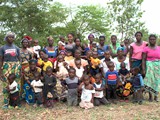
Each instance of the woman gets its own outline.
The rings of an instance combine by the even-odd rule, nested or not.
[[[130,46],[130,54],[129,58],[130,62],[130,68],[140,67],[141,70],[142,60],[142,53],[143,49],[147,46],[147,42],[143,41],[142,40],[143,34],[141,32],[137,32],[135,33],[136,41],[137,42],[132,43]]]
[[[34,100],[34,95],[33,90],[30,84],[31,84],[31,83],[35,78],[34,77],[34,73],[38,72],[41,73],[41,69],[38,67],[36,67],[37,61],[33,59],[29,61],[29,67],[25,68],[24,71],[24,78],[25,80],[23,88],[24,92],[22,96],[24,99],[25,97],[26,102],[29,104],[36,102]]]
[[[21,63],[22,69],[22,74],[24,70],[24,69],[29,66],[29,60],[33,59],[32,58],[32,56],[33,54],[27,49],[28,45],[28,39],[24,38],[21,40],[22,48],[20,50]],[[23,88],[24,80],[22,76],[21,83],[21,91]],[[22,91],[21,92],[22,94]]]
[[[0,78],[3,82],[3,87],[4,103],[4,108],[7,108],[9,103],[8,94],[6,91],[6,88],[8,84],[7,83],[7,78],[9,74],[14,73],[15,73],[16,77],[16,81],[19,85],[20,84],[20,80],[19,78],[21,66],[20,68],[20,52],[19,48],[15,45],[13,44],[14,42],[15,37],[15,33],[11,32],[10,32],[8,33],[7,33],[4,39],[6,42],[6,44],[0,48],[0,70],[1,68],[0,73]]]
[[[116,35],[112,35],[111,38],[111,43],[112,43],[110,47],[111,49],[111,54],[112,58],[118,57],[117,56],[117,50],[119,46],[120,48],[120,44],[118,43],[117,42],[117,36]]]
[[[105,45],[105,36],[100,36],[99,39],[98,51],[98,55],[100,59],[103,59],[104,58],[104,54],[105,52],[110,50],[110,47],[107,45]]]
[[[129,70],[130,70],[129,59],[130,58],[125,57],[124,54],[124,48],[123,47],[119,47],[117,50],[117,57],[113,59],[113,63],[114,62],[116,66],[115,67],[117,71],[119,71],[121,63],[124,62],[126,66],[126,69]]]
[[[92,43],[94,42],[94,38],[95,38],[93,34],[89,34],[88,38],[89,42],[88,46],[91,51],[92,48]]]
[[[76,49],[80,50],[83,56],[85,52],[83,45],[82,47],[81,40],[79,38],[75,38],[74,43],[75,41],[75,45],[73,49],[74,49],[74,53]]]
[[[48,55],[49,58],[49,62],[50,60],[53,64],[56,60],[56,58],[58,54],[58,50],[56,46],[55,48],[53,45],[54,41],[52,37],[50,37],[52,36],[48,37],[47,42],[48,42],[48,46],[45,47],[44,50],[47,55]]]
[[[152,93],[155,97],[154,98],[154,100],[158,102],[158,96],[160,88],[160,46],[158,46],[156,45],[156,41],[157,37],[154,35],[150,35],[149,38],[149,46],[145,47],[142,54],[142,72],[145,77],[144,80],[145,88],[148,92],[149,90],[149,101],[152,101]]]
[[[66,50],[68,50],[72,51],[72,54],[74,54],[74,50],[73,50],[75,45],[74,40],[74,34],[70,33],[66,36],[68,37],[68,41],[66,45],[65,46]]]

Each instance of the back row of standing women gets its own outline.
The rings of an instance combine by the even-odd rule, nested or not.
[[[94,35],[92,34],[88,35],[89,44],[82,44],[79,38],[74,39],[74,35],[70,33],[67,35],[68,41],[66,42],[64,37],[61,36],[57,47],[54,46],[54,41],[52,37],[47,37],[48,46],[43,47],[43,51],[39,50],[42,48],[38,44],[38,40],[33,40],[30,36],[26,36],[21,40],[22,46],[20,50],[15,44],[14,46],[15,35],[12,31],[6,34],[4,39],[6,42],[6,44],[0,48],[0,69],[1,67],[0,75],[2,82],[3,87],[4,103],[6,105],[8,105],[8,94],[6,90],[6,86],[8,85],[7,80],[8,75],[15,72],[16,77],[20,79],[20,76],[25,76],[26,72],[22,71],[29,66],[29,61],[32,59],[37,59],[39,63],[43,66],[44,70],[47,68],[44,68],[45,64],[42,65],[41,60],[44,51],[46,53],[49,60],[53,65],[55,70],[57,69],[56,62],[61,58],[56,56],[60,55],[62,56],[66,55],[65,61],[69,61],[68,64],[73,67],[75,66],[75,60],[80,60],[85,72],[87,73],[87,68],[89,64],[86,61],[90,55],[90,50],[94,52],[95,50],[98,54],[98,58],[101,59],[101,63],[99,67],[101,68],[100,72],[104,75],[108,70],[107,65],[108,61],[114,61],[116,71],[120,69],[120,63],[124,62],[128,70],[132,70],[132,68],[139,67],[144,78],[145,89],[149,91],[150,98],[149,96],[150,101],[152,101],[152,94],[154,94],[154,99],[158,102],[158,96],[160,85],[160,47],[156,45],[157,36],[153,35],[149,35],[149,43],[142,40],[143,34],[140,32],[136,32],[135,37],[136,37],[136,41],[130,44],[128,39],[125,39],[123,43],[119,44],[117,41],[117,36],[113,35],[111,37],[111,45],[105,45],[105,36],[100,36],[98,45],[94,40]],[[30,67],[27,72],[29,79],[31,80],[34,74],[35,70],[39,69],[30,69],[33,67]],[[22,89],[23,89],[24,80],[16,79]],[[91,71],[91,75],[94,74],[95,70]],[[74,55],[74,58],[72,58],[70,54]],[[109,52],[109,54],[106,53]],[[21,74],[20,72],[21,69]]]

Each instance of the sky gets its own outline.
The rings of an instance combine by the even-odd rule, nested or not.
[[[159,14],[160,10],[160,0],[144,0],[144,2],[142,4],[141,9],[145,11],[143,14],[142,21],[144,21],[146,26],[149,31],[149,33],[159,34],[160,36],[160,12]],[[100,5],[105,6],[108,0],[53,0],[53,2],[59,2],[67,6],[71,6],[84,5],[98,5],[96,4]]]

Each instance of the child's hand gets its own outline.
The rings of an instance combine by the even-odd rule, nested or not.
[[[64,67],[67,68],[68,66],[69,65],[65,62],[63,62]]]

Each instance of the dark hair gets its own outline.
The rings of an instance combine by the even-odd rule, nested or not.
[[[136,67],[132,70],[135,71],[137,73],[141,72],[140,71],[140,68],[138,67]]]
[[[75,72],[76,72],[76,69],[72,67],[69,69],[69,73],[71,69],[72,70]]]
[[[103,38],[105,41],[105,36],[101,35],[100,37],[99,35],[99,39]]]
[[[111,35],[111,38],[114,37],[117,39],[117,36],[115,35]]]
[[[52,71],[53,70],[52,67],[48,66],[46,69],[46,71],[50,71],[51,70]]]
[[[29,62],[29,64],[34,63],[36,64],[37,62],[37,60],[33,59],[32,58]]]
[[[123,62],[121,62],[120,66],[121,68],[123,63],[126,68],[126,64]]]
[[[74,38],[74,34],[72,33],[68,33],[67,36],[70,35],[72,35]]]
[[[77,39],[79,39],[81,43],[81,39],[79,38],[75,38],[74,41],[75,43]]]
[[[39,50],[39,55],[41,51],[42,52],[46,54],[46,51],[44,50]]]
[[[109,67],[113,66],[115,64],[111,61],[106,65]]]
[[[22,44],[25,39],[28,43],[28,39],[27,38],[23,38],[21,41]]]
[[[143,36],[142,32],[139,31],[135,33],[135,37],[137,34],[141,34],[142,38]]]
[[[8,78],[15,79],[16,79],[16,75],[14,73],[10,73],[12,74],[9,74]]]
[[[39,72],[35,72],[34,75],[35,79],[37,77],[40,77],[41,74]]]
[[[157,39],[157,36],[154,34],[150,34],[149,36],[149,40],[151,37],[155,37],[153,38]]]

